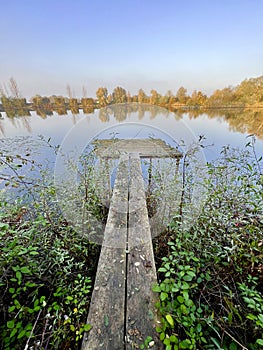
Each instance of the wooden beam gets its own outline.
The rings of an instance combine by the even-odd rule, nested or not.
[[[106,350],[124,350],[125,324],[125,314],[124,314],[126,298],[125,294],[126,286],[126,252],[127,230],[128,192],[128,157],[126,156],[120,159],[117,176],[115,181],[111,203],[104,235],[104,239],[100,255],[95,283],[91,301],[87,323],[92,325],[91,330],[84,335],[82,346],[81,350],[97,350],[101,349]]]
[[[157,312],[155,308],[155,304],[157,300],[157,294],[152,292],[152,287],[157,281],[152,242],[145,197],[145,190],[139,154],[130,154],[130,177],[129,200],[128,242],[129,252],[127,263],[127,300],[126,323],[126,350],[137,349],[149,335],[153,341],[151,349],[159,349],[163,348],[158,338],[155,328],[157,324]]]

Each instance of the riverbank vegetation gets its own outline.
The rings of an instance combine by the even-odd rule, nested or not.
[[[13,154],[12,150],[0,153],[0,178],[5,184],[0,193],[0,252],[0,295],[0,348],[12,350],[17,349],[77,349],[84,334],[90,326],[86,325],[86,320],[91,288],[95,276],[100,247],[87,239],[84,231],[76,230],[66,221],[61,212],[62,208],[57,203],[56,194],[51,174],[46,170],[46,164],[37,164],[29,153],[24,155]],[[90,177],[82,177],[78,188],[85,198],[78,198],[85,208],[85,212],[91,212],[102,222],[103,215],[93,187],[88,185],[93,172],[92,159],[86,159],[83,168],[83,173],[88,173]]]
[[[165,234],[157,238],[155,247],[157,257],[162,256],[159,268],[159,284],[153,287],[159,296],[158,308],[161,314],[161,325],[157,328],[166,350],[189,349],[217,349],[221,350],[250,349],[262,349],[263,343],[263,236],[263,202],[262,189],[263,185],[261,156],[258,160],[247,150],[235,150],[225,147],[222,151],[219,159],[207,166],[208,175],[205,181],[205,185],[207,189],[207,199],[197,220],[189,230],[185,230],[183,223],[185,219],[180,215],[174,218]],[[253,148],[252,143],[247,146]]]
[[[37,95],[32,97],[29,102],[22,98],[20,91],[16,82],[12,77],[9,83],[0,89],[0,94],[2,106],[2,111],[6,111],[7,114],[14,115],[9,111],[16,110],[35,110],[42,114],[45,111],[50,112],[55,111],[61,114],[66,114],[66,110],[72,110],[73,113],[78,113],[78,109],[82,109],[88,113],[92,112],[96,108],[101,108],[112,104],[136,102],[161,106],[173,110],[177,108],[196,109],[231,108],[263,108],[263,76],[255,78],[246,79],[238,85],[215,90],[209,97],[200,90],[195,90],[189,95],[187,89],[182,86],[174,93],[170,90],[163,95],[153,88],[148,95],[143,89],[139,89],[137,94],[133,95],[122,87],[118,86],[110,93],[106,87],[99,87],[96,92],[96,98],[91,97],[87,97],[87,92],[85,87],[83,87],[83,98],[75,98],[69,85],[66,86],[67,97],[54,95],[49,97]]]
[[[73,115],[80,113],[93,113],[97,108],[100,121],[107,122],[111,113],[111,108],[117,103],[123,103],[123,108],[119,110],[120,112],[114,114],[115,119],[119,121],[124,121],[129,113],[139,111],[140,115],[140,119],[142,119],[146,110],[151,112],[151,118],[156,118],[156,112],[152,107],[159,106],[176,114],[176,118],[183,118],[186,112],[192,120],[205,114],[210,118],[219,118],[228,123],[231,130],[247,134],[254,134],[259,138],[263,139],[263,107],[262,103],[263,95],[263,77],[243,81],[241,84],[234,88],[228,88],[216,91],[209,97],[205,96],[200,92],[194,92],[190,97],[187,93],[187,89],[180,87],[175,95],[169,90],[164,97],[155,90],[151,90],[151,95],[147,95],[141,88],[137,95],[131,96],[131,94],[121,87],[116,87],[110,95],[105,87],[98,88],[95,98],[87,97],[87,92],[83,88],[83,98],[79,99],[73,97],[70,86],[67,86],[67,92],[69,97],[57,96],[43,97],[38,95],[33,97],[29,103],[22,97],[14,79],[10,79],[10,88],[0,89],[0,96],[2,103],[0,110],[5,111],[6,117],[13,119],[17,117],[21,119],[27,128],[29,128],[29,118],[32,111],[36,111],[37,115],[44,119],[51,116],[55,113],[59,115],[67,115],[69,110]],[[0,112],[0,122],[3,117]],[[144,106],[140,112],[140,105]]]
[[[183,223],[190,220],[187,208],[191,203],[191,172],[184,168],[184,182],[188,195],[183,195],[177,212],[165,231],[154,239],[155,258],[158,270],[158,284],[152,287],[159,297],[158,307],[161,317],[161,322],[157,329],[166,350],[187,349],[219,349],[230,350],[243,349],[260,350],[263,345],[263,242],[262,238],[263,222],[262,159],[255,154],[254,145],[255,140],[251,137],[245,150],[223,148],[219,159],[207,165],[207,175],[202,184],[207,192],[206,200],[198,217],[189,227]],[[30,154],[20,155],[6,152],[0,154],[0,178],[5,185],[1,192],[0,241],[0,269],[1,273],[0,288],[1,299],[0,308],[0,318],[1,348],[6,350],[25,349],[79,349],[83,335],[93,325],[85,325],[99,253],[99,246],[89,241],[88,236],[94,232],[94,227],[81,224],[77,229],[64,217],[56,196],[56,189],[45,166],[35,163]],[[94,158],[88,155],[81,167],[78,204],[86,214],[90,213],[103,223],[107,214],[101,205],[94,181],[95,177]],[[155,202],[163,198],[158,198],[159,178],[152,171],[152,185],[157,187]],[[16,195],[11,197],[12,189],[16,190]]]

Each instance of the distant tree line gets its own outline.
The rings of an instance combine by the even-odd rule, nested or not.
[[[222,89],[218,89],[209,97],[201,91],[194,90],[190,96],[185,87],[180,87],[174,95],[170,89],[165,95],[160,94],[157,90],[152,89],[148,95],[143,89],[139,89],[137,94],[132,95],[122,87],[118,86],[109,94],[107,87],[99,87],[96,92],[96,98],[87,97],[87,93],[85,88],[83,88],[83,97],[80,99],[74,97],[69,84],[66,88],[68,97],[54,95],[49,97],[37,95],[31,98],[29,103],[22,97],[15,80],[11,78],[8,84],[0,88],[1,106],[1,111],[6,111],[9,116],[24,115],[31,110],[36,110],[39,114],[47,115],[51,114],[55,111],[60,114],[65,114],[68,109],[74,113],[78,113],[79,109],[83,109],[85,113],[90,113],[96,108],[100,108],[118,103],[128,103],[132,102],[156,105],[165,107],[171,110],[179,108],[196,109],[225,108],[233,107],[246,108],[263,108],[263,76],[256,78],[246,79],[235,87],[227,87]]]

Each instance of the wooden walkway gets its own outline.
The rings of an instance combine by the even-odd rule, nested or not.
[[[138,153],[124,155],[120,156],[118,170],[113,191],[100,257],[98,265],[96,278],[87,321],[92,327],[90,331],[85,334],[83,339],[82,350],[91,350],[106,349],[111,350],[138,349],[147,336],[152,336],[151,349],[163,349],[155,330],[157,323],[157,313],[155,309],[156,293],[152,293],[152,287],[156,280],[156,274],[149,222],[145,198],[144,182],[142,174],[140,157]]]

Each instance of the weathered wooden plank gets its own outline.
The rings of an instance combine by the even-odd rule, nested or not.
[[[176,148],[174,148],[169,145],[164,141],[160,139],[148,138],[150,139],[119,139],[99,139],[94,141],[95,151],[98,157],[106,159],[119,158],[121,153],[128,153],[126,154],[135,153],[139,153],[141,158],[175,158],[179,159],[182,157],[182,153]]]
[[[128,156],[120,158],[117,176],[115,181],[112,198],[105,231],[103,244],[98,265],[96,279],[87,321],[93,328],[83,336],[82,350],[95,350],[102,349],[115,350],[124,349],[125,323],[125,290],[126,258],[127,224],[128,194]]]
[[[144,179],[143,181],[140,159],[138,154],[130,154],[130,176],[129,199],[128,245],[129,251],[127,266],[127,300],[126,323],[126,349],[135,349],[145,340],[147,336],[151,336],[154,342],[151,349],[163,349],[155,330],[157,323],[157,312],[155,308],[156,299],[157,295],[152,292],[152,286],[157,280],[155,267],[150,228],[145,198]]]

